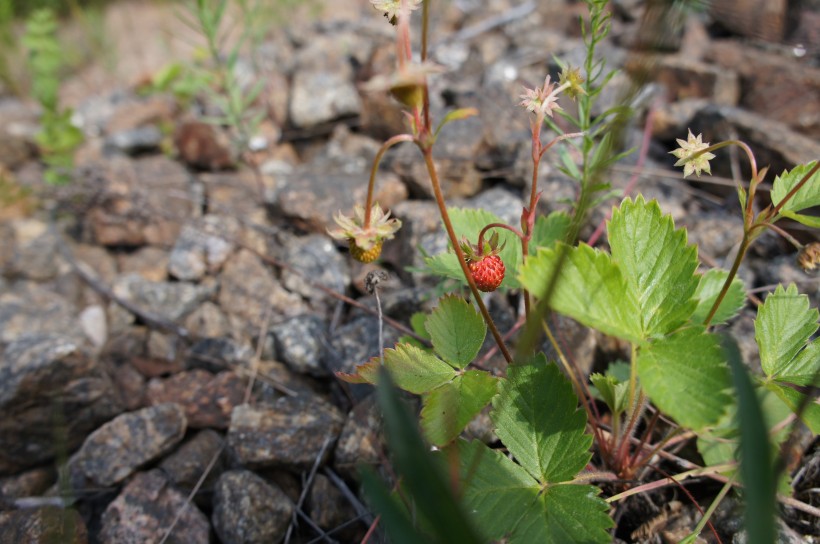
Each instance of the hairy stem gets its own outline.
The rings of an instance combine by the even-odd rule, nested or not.
[[[704,321],[704,326],[708,327],[727,293],[730,287],[732,282],[736,276],[740,265],[752,241],[749,230],[744,230],[743,237],[740,246],[736,255],[731,269],[713,305]]]
[[[392,137],[383,143],[375,157],[372,164],[367,193],[365,207],[365,211],[363,227],[367,229],[370,225],[376,176],[381,160],[388,149],[397,144],[403,142],[413,142],[413,136],[408,134],[401,134]]]

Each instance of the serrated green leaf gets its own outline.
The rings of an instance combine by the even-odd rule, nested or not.
[[[691,318],[691,322],[702,325],[715,302],[728,276],[728,272],[720,269],[711,269],[700,277],[697,289],[694,295],[698,302],[694,313]],[[714,325],[724,323],[736,315],[744,307],[746,300],[745,284],[736,276],[730,285],[729,289],[709,325]]]
[[[641,385],[652,401],[665,413],[671,416],[682,426],[697,430],[716,424],[731,401],[729,372],[716,335],[704,333],[703,327],[696,327],[681,331],[641,347],[635,362]]]
[[[453,441],[473,418],[487,405],[496,393],[498,379],[485,371],[470,370],[424,396],[421,414],[421,424],[427,438],[432,444],[441,447]]]
[[[521,270],[520,283],[536,297],[543,297],[549,281],[560,258],[560,251],[566,251],[567,255],[561,266],[556,286],[549,301],[550,306],[558,312],[568,316],[585,325],[599,330],[607,334],[637,343],[643,342],[637,295],[624,278],[618,266],[613,263],[609,255],[586,245],[571,248],[559,243],[555,248],[542,248],[528,258]]]
[[[541,485],[524,470],[499,451],[491,449],[478,441],[470,442],[459,441],[457,445],[459,454],[463,484],[463,499],[485,538],[495,541],[508,536],[510,544],[528,544],[533,542],[555,544],[573,542],[596,543],[611,542],[611,537],[606,530],[614,525],[607,513],[607,504],[596,496],[600,491],[596,487],[585,485],[554,485],[542,490]]]
[[[795,390],[790,387],[773,382],[769,382],[764,385],[774,393],[795,413],[804,405],[802,412],[798,414],[800,418],[809,428],[815,434],[820,434],[820,405],[816,399],[811,399],[806,402],[803,394]]]
[[[430,336],[427,330],[425,325],[428,315],[423,312],[417,312],[412,315],[410,319],[410,323],[411,327],[416,334],[422,338],[430,341]]]
[[[546,216],[540,215],[536,217],[533,233],[530,243],[530,251],[534,252],[540,247],[550,247],[556,242],[563,241],[571,222],[570,216],[563,212],[553,212]]]
[[[498,396],[494,399],[491,415],[498,436],[516,459],[532,476],[540,481],[550,483],[571,480],[586,464],[590,458],[591,436],[584,434],[587,414],[577,408],[578,401],[569,382],[561,373],[555,364],[548,364],[542,352],[532,361],[524,365],[509,365],[507,379],[500,384]]]
[[[465,237],[472,243],[477,243],[480,231],[488,224],[504,222],[498,216],[485,210],[454,208],[447,208],[455,232],[458,239]],[[517,271],[522,261],[522,256],[520,239],[513,233],[505,229],[494,229],[499,235],[499,246],[504,243],[504,247],[499,254],[506,268],[506,274],[501,286],[505,288],[517,288],[518,284],[516,277]],[[458,280],[466,285],[466,281],[456,255],[451,252],[446,252],[425,259],[430,272],[434,274]],[[484,239],[489,239],[489,235]]]
[[[608,226],[608,233],[613,261],[617,263],[624,276],[638,294],[642,326],[645,335],[649,336],[669,333],[684,323],[694,312],[697,302],[692,298],[698,286],[698,280],[694,273],[697,267],[697,249],[693,246],[687,246],[686,229],[675,229],[671,216],[662,214],[656,200],[646,203],[641,195],[634,202],[628,198],[614,211]]]
[[[486,335],[486,324],[482,316],[463,298],[453,295],[448,295],[439,300],[439,304],[425,321],[425,327],[429,334],[435,351],[440,356],[448,363],[458,368],[462,368],[469,364],[475,358],[483,343]]]
[[[755,324],[755,337],[759,347],[761,365],[765,374],[771,379],[780,380],[784,373],[793,376],[812,374],[820,367],[820,360],[811,360],[805,357],[795,360],[798,352],[805,347],[808,341],[818,328],[818,310],[810,307],[808,296],[799,294],[795,285],[791,283],[785,291],[780,284],[774,293],[770,294],[759,308]]]
[[[394,348],[387,348],[384,353],[384,365],[390,373],[392,379],[398,387],[415,394],[425,393],[450,381],[456,376],[455,370],[449,365],[435,356],[409,344],[399,344]],[[377,357],[369,362],[357,367],[358,376],[367,382],[373,384],[377,384],[381,365]]]
[[[782,211],[796,212],[811,207],[820,205],[820,170],[817,170],[811,177],[783,206]],[[778,205],[785,197],[815,165],[817,160],[806,164],[797,166],[790,171],[785,171],[774,179],[771,194],[773,204]]]

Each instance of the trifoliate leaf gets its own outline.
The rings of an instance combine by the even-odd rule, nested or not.
[[[493,223],[503,223],[504,221],[494,214],[483,210],[455,208],[447,208],[456,235],[459,240],[465,236],[472,243],[477,243],[480,231],[487,225]],[[505,229],[492,229],[484,239],[489,240],[489,235],[495,232],[499,233],[499,246],[504,243],[504,247],[499,254],[506,268],[506,275],[500,287],[513,288],[519,287],[516,277],[518,269],[522,261],[522,256],[520,239],[513,233]],[[450,251],[425,259],[431,273],[458,280],[466,285],[464,276],[456,255]]]
[[[394,348],[384,350],[384,365],[389,372],[396,386],[415,394],[425,393],[450,381],[456,376],[456,371],[448,364],[429,353],[409,344],[399,344]],[[377,357],[369,362],[357,367],[358,376],[367,383],[376,384],[378,380],[381,363]]]
[[[791,284],[785,291],[780,284],[774,293],[770,294],[759,308],[755,324],[755,337],[759,347],[761,365],[765,374],[771,379],[807,385],[820,368],[820,358],[807,355],[798,357],[798,353],[805,348],[808,341],[818,328],[818,310],[811,308],[807,296],[799,294],[795,285]],[[817,347],[811,347],[808,354],[817,353]]]
[[[694,296],[698,301],[695,311],[691,318],[692,323],[703,324],[708,314],[711,310],[728,276],[728,272],[720,269],[712,269],[701,276]],[[745,287],[741,279],[736,276],[732,282],[718,309],[711,320],[710,325],[714,325],[724,323],[736,315],[744,307],[746,300]]]
[[[646,203],[641,195],[634,202],[628,198],[614,211],[608,226],[608,233],[612,256],[626,279],[633,287],[639,298],[642,328],[646,336],[651,336],[669,333],[684,323],[693,313],[697,304],[693,297],[699,283],[695,273],[697,266],[697,248],[687,245],[686,229],[675,229],[671,216],[662,214],[656,200]]]
[[[434,445],[442,447],[454,440],[474,417],[487,405],[496,393],[498,379],[485,371],[469,370],[424,396],[421,414],[421,425],[428,440]]]
[[[607,504],[596,496],[600,491],[595,486],[563,484],[544,487],[521,467],[497,450],[492,450],[479,441],[469,442],[459,441],[457,445],[461,469],[463,499],[484,537],[494,542],[508,536],[510,544],[525,544],[534,543],[561,544],[569,542],[602,543],[612,542],[607,530],[614,524],[607,514]]]
[[[483,318],[467,301],[460,297],[450,295],[440,299],[439,304],[426,320],[425,326],[437,354],[454,367],[462,368],[471,363],[478,353],[484,341],[486,334],[486,324]]]
[[[658,408],[675,419],[682,426],[697,430],[713,425],[718,421],[732,400],[728,390],[731,386],[729,373],[717,337],[704,332],[703,328],[697,327],[680,331],[641,347],[636,360],[638,376],[643,389]]]
[[[807,208],[820,205],[820,170],[818,170],[811,177],[783,206],[782,211],[797,212]],[[806,164],[797,166],[790,171],[785,171],[774,179],[771,194],[773,204],[778,205],[784,198],[818,162],[816,160]]]
[[[571,222],[570,216],[563,212],[556,212],[549,213],[549,216],[538,215],[536,219],[532,237],[530,241],[530,252],[534,253],[538,247],[551,247],[555,242],[564,240],[567,231]]]
[[[585,325],[599,330],[607,334],[640,344],[643,339],[637,295],[608,254],[584,245],[572,248],[559,243],[555,248],[542,248],[528,258],[521,270],[520,283],[536,297],[543,297],[556,267],[560,263],[559,277],[548,304],[556,311],[568,316]],[[566,256],[561,263],[561,252],[566,252]]]
[[[491,417],[496,427],[496,433],[518,462],[535,478],[543,482],[558,482],[570,480],[586,465],[590,458],[589,448],[593,439],[584,433],[586,414],[577,408],[578,401],[569,382],[561,373],[555,364],[547,364],[545,356],[541,353],[536,359],[524,365],[509,365],[507,378],[500,386],[498,396],[494,399]]]
[[[590,375],[590,380],[597,391],[598,395],[607,405],[614,414],[621,414],[626,410],[628,402],[628,397],[629,383],[620,381],[613,376],[606,376],[596,373]]]

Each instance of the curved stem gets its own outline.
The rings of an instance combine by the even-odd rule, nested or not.
[[[413,136],[408,134],[400,134],[392,137],[383,143],[375,157],[372,164],[365,205],[365,211],[363,227],[366,229],[370,226],[371,216],[371,210],[373,203],[373,197],[375,184],[375,180],[378,168],[382,158],[388,149],[397,144],[403,142],[413,142]]]
[[[523,241],[525,239],[525,235],[520,231],[511,226],[504,223],[491,223],[482,228],[479,234],[477,243],[479,250],[483,250],[484,236],[487,231],[492,228],[502,228],[514,233],[517,236]]]
[[[460,246],[447,210],[436,169],[432,157],[432,148],[419,145],[423,155],[441,217],[463,273],[481,313],[508,365],[514,361],[501,335],[491,317],[470,272],[463,252]]]
[[[751,243],[750,230],[744,230],[743,237],[735,259],[727,277],[709,313],[704,321],[704,327],[708,327],[710,323],[727,293],[733,280],[737,274],[740,265]]]

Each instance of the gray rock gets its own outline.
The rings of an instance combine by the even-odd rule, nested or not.
[[[326,328],[321,318],[316,315],[304,314],[274,325],[269,329],[275,343],[275,347],[278,358],[297,372],[317,376],[327,376],[328,372],[323,365],[323,359],[326,351],[327,333]]]
[[[331,303],[335,301],[331,296],[310,285],[308,281],[322,285],[337,292],[344,293],[351,280],[350,272],[346,259],[337,251],[333,242],[327,236],[318,234],[291,239],[287,244],[284,254],[284,261],[288,263],[290,268],[282,271],[282,284],[290,291],[302,295],[321,307],[324,302]]]
[[[699,252],[719,260],[727,256],[732,249],[740,243],[743,232],[742,218],[722,213],[708,213],[686,216],[676,227],[687,227],[689,244],[697,244]],[[727,263],[727,269],[732,263]]]
[[[214,529],[222,542],[241,544],[264,544],[280,542],[284,537],[291,519],[293,508],[291,501],[279,487],[246,470],[233,470],[223,474],[216,485],[212,518]]]
[[[57,275],[60,262],[58,249],[61,242],[58,235],[49,229],[47,223],[34,219],[22,219],[11,223],[14,238],[12,258],[6,263],[4,273],[12,277],[16,276],[36,281],[43,281],[51,279]]]
[[[163,139],[163,135],[157,127],[152,125],[147,125],[124,130],[113,134],[106,138],[105,143],[106,147],[130,155],[135,155],[142,153],[158,150]]]
[[[6,474],[49,461],[55,456],[55,425],[63,434],[65,442],[59,446],[70,450],[78,446],[90,431],[119,412],[121,405],[112,383],[97,361],[86,354],[73,339],[61,335],[31,334],[9,344],[2,356],[3,363],[0,367],[0,425],[0,474]]]
[[[0,478],[0,502],[7,500],[25,497],[33,497],[41,495],[46,492],[56,479],[56,469],[52,466],[46,467],[39,467],[25,471],[16,475]]]
[[[378,318],[368,315],[355,318],[335,330],[331,339],[331,349],[326,360],[326,366],[333,372],[355,373],[355,367],[366,362],[379,355]],[[399,335],[396,331],[389,327],[384,327],[384,347],[392,347],[397,342]],[[362,398],[372,390],[372,386],[362,384],[360,385],[350,385],[350,391],[354,397]]]
[[[114,293],[124,299],[132,302],[142,309],[156,315],[172,321],[179,320],[193,310],[212,295],[213,290],[207,286],[183,282],[159,282],[146,280],[141,276],[134,274],[128,274],[117,279],[112,288]]]
[[[165,281],[168,275],[169,252],[161,248],[148,246],[139,249],[135,251],[119,255],[117,260],[120,271],[122,275],[135,274],[142,276],[145,280],[158,282]],[[112,283],[116,278],[111,278]]]
[[[77,510],[71,509],[65,509],[55,506],[44,506],[31,509],[25,509],[0,512],[0,534],[3,542],[14,543],[37,543],[58,542],[62,544],[86,544],[88,540],[88,535],[85,523]]]
[[[220,307],[212,302],[206,301],[187,316],[184,322],[184,326],[195,336],[201,338],[214,338],[227,335],[230,329],[227,317]]]
[[[160,467],[175,487],[187,494],[194,488],[209,466],[212,466],[200,489],[198,494],[206,494],[212,491],[215,483],[225,469],[226,461],[223,449],[223,440],[218,432],[207,429],[199,432],[183,443],[180,447],[161,462]],[[215,455],[217,460],[213,463]]]
[[[344,49],[340,44],[338,36],[311,39],[305,48],[297,53],[290,97],[289,116],[291,123],[298,128],[308,128],[346,116],[358,115],[361,111],[361,99],[354,83],[353,69]]]
[[[173,531],[165,542],[172,544],[208,543],[210,529],[207,517],[194,505],[186,501],[185,496],[171,486],[161,471],[156,469],[146,472],[141,472],[135,475],[113,502],[111,502],[102,515],[102,525],[99,535],[100,542],[104,544],[140,544],[160,542],[174,521],[176,521]]]
[[[272,305],[274,310],[273,317],[302,313],[304,306],[300,297],[285,290],[270,271],[254,253],[242,249],[230,260],[226,264],[221,275],[221,284],[218,301],[224,311],[240,321],[241,327],[250,335],[256,334],[266,312],[268,305]]]
[[[212,273],[216,271],[222,266],[234,249],[234,242],[231,240],[237,236],[239,229],[239,224],[237,220],[230,217],[214,215],[206,215],[185,225],[180,233],[170,254],[168,267],[169,273],[178,279],[187,281],[200,279],[207,273]]]
[[[195,369],[178,373],[164,379],[154,378],[147,384],[146,397],[149,404],[156,405],[171,402],[179,403],[184,409],[189,428],[209,428],[223,429],[228,427],[233,408],[243,402],[245,391],[245,383],[232,371],[223,371],[216,375],[202,369]]]
[[[425,264],[423,254],[434,255],[447,250],[447,239],[441,224],[441,220],[437,206],[434,202],[426,201],[411,200],[398,204],[393,210],[393,215],[402,221],[402,227],[396,235],[395,240],[385,244],[383,248],[383,260],[395,265],[402,271],[404,267],[425,268]]]
[[[122,414],[105,424],[88,436],[80,449],[69,462],[73,471],[78,471],[86,478],[98,486],[109,486],[115,484],[125,479],[140,467],[170,451],[183,438],[186,427],[186,420],[183,408],[179,404],[168,403]]]
[[[298,167],[291,173],[280,176],[281,188],[276,192],[274,206],[284,215],[305,229],[317,232],[322,232],[337,227],[332,217],[339,212],[350,215],[356,203],[363,206],[366,198],[369,167],[363,168],[348,160],[322,159]],[[407,197],[407,189],[397,176],[389,172],[380,171],[376,178],[374,201],[378,202],[384,209],[388,209]]]
[[[228,442],[234,457],[241,464],[248,467],[284,467],[295,470],[303,470],[312,466],[321,452],[326,440],[331,441],[324,451],[323,461],[328,458],[344,422],[344,416],[338,409],[315,396],[304,397],[283,397],[272,405],[261,405],[257,406],[241,405],[234,409],[228,434]]]
[[[452,206],[474,209],[479,209],[493,213],[503,220],[506,223],[516,228],[520,228],[520,220],[524,202],[520,197],[500,187],[495,187],[482,192],[474,197],[463,201],[457,200],[453,202]]]
[[[56,334],[76,340],[78,344],[83,340],[84,335],[76,319],[76,310],[69,301],[53,291],[41,285],[22,281],[11,284],[8,290],[0,294],[0,344],[6,344],[29,334]]]

